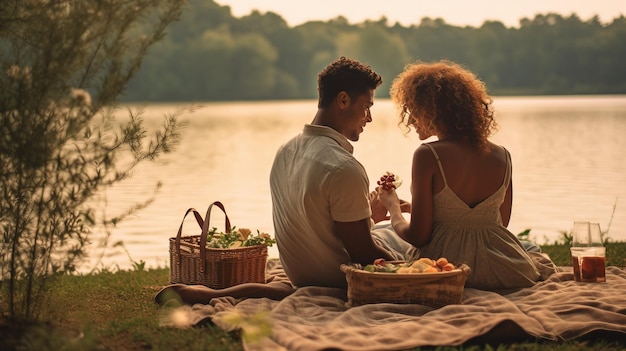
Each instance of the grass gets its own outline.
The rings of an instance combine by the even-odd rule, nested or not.
[[[168,280],[169,269],[165,268],[144,270],[138,267],[132,271],[102,272],[98,274],[82,276],[64,276],[52,287],[50,299],[43,311],[48,322],[22,330],[0,319],[0,350],[190,350],[243,350],[240,335],[236,333],[227,333],[212,325],[186,329],[179,329],[160,327],[159,320],[168,310],[153,303],[153,296]],[[445,351],[464,350],[576,350],[626,350],[626,343],[612,337],[601,337],[565,342],[529,342],[500,345],[465,345],[457,347],[440,347],[435,350]],[[626,243],[607,243],[607,264],[622,267],[626,265]],[[546,245],[541,248],[549,254],[558,266],[571,265],[568,245]]]

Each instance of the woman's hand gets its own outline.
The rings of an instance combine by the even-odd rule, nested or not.
[[[395,189],[385,190],[380,186],[370,193],[370,203],[372,210],[372,217],[377,224],[379,221],[391,219],[389,215],[387,215],[390,209],[399,207],[401,213],[411,213],[412,209],[411,203],[398,197]]]
[[[402,213],[404,212],[411,213],[412,209],[411,203],[404,200],[399,199],[395,189],[384,190],[380,185],[376,189],[380,203],[388,209],[389,214],[388,218],[390,219],[393,230],[404,240],[407,241],[406,234],[409,224]]]
[[[395,189],[385,190],[382,186],[378,186],[376,189],[377,196],[381,204],[390,212],[397,208],[397,209],[401,209],[401,201],[396,193]]]

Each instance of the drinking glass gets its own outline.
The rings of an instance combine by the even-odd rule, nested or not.
[[[588,266],[593,266],[593,268],[589,269],[590,272],[587,278],[593,281],[595,275],[596,282],[605,282],[606,280],[605,270],[606,264],[606,254],[604,245],[603,245],[601,228],[599,223],[590,223],[590,246],[594,248],[595,252],[593,257],[585,257],[583,261],[584,265],[586,260],[591,260]],[[585,267],[583,264],[581,275],[583,278],[583,282],[585,279]]]
[[[599,223],[595,223],[591,222],[593,223],[589,223],[589,238],[590,246],[598,247],[599,246],[604,246],[603,243],[602,238],[602,234]]]
[[[602,243],[599,223],[581,222],[574,222],[572,234],[572,245],[571,250],[574,275],[574,280],[578,282],[606,282],[605,269],[606,262],[605,255],[605,249]]]
[[[590,246],[591,242],[590,233],[590,222],[577,221],[573,223],[572,238],[572,242],[571,247],[585,247]]]

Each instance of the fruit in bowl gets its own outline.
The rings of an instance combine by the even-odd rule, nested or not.
[[[424,257],[412,262],[394,263],[388,262],[381,258],[377,259],[371,264],[366,265],[363,269],[369,272],[396,273],[400,274],[407,273],[433,273],[451,271],[457,268],[454,264],[450,263],[444,256],[436,260]]]

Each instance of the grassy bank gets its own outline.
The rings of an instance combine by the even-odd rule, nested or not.
[[[209,350],[243,350],[239,335],[227,333],[211,325],[183,330],[159,327],[159,320],[167,310],[153,303],[153,296],[168,280],[169,269],[161,269],[109,272],[85,276],[63,276],[53,288],[50,299],[44,308],[44,313],[50,323],[31,329],[22,337],[18,349],[15,336],[19,334],[12,325],[0,322],[0,350],[6,350]],[[494,346],[493,350],[625,350],[626,343],[615,340],[579,340],[565,343],[529,343]],[[609,243],[607,247],[607,264],[624,268],[626,261],[626,243]],[[571,265],[568,247],[563,245],[541,246],[559,266]],[[485,345],[465,345],[461,347],[445,347],[438,350],[483,350]]]

